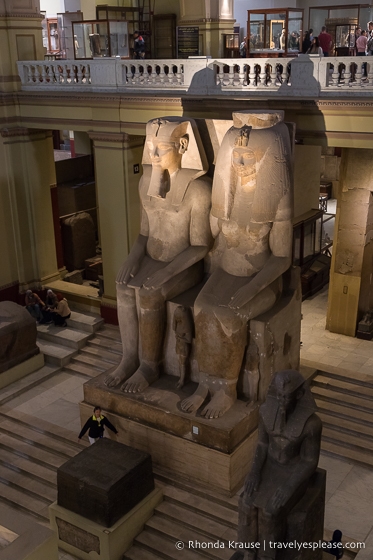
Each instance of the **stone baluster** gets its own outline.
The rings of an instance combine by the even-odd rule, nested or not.
[[[229,71],[227,77],[227,83],[224,85],[233,86],[234,86],[234,79],[235,75],[234,70],[234,65],[229,65]]]
[[[86,84],[90,84],[91,82],[90,66],[88,63],[85,67],[85,76]]]
[[[67,69],[67,65],[65,64],[61,65],[62,71],[61,82],[65,85],[67,85],[68,81],[67,83],[68,76]]]
[[[166,83],[165,82],[166,76],[165,69],[165,65],[163,64],[160,65],[159,82],[162,84]]]
[[[352,84],[352,78],[353,74],[351,71],[351,63],[347,63],[345,66],[344,76],[343,81],[341,78],[341,86],[344,87],[350,87]]]
[[[335,61],[334,64],[334,66],[332,74],[331,84],[334,88],[335,87],[339,85],[339,62]]]
[[[260,85],[262,86],[266,86],[266,77],[267,79],[266,70],[266,64],[261,62],[259,75]]]
[[[133,78],[133,83],[138,84],[140,81],[140,77],[139,64],[135,62],[134,63],[135,70]]]
[[[245,68],[246,70],[246,65],[242,63],[241,62],[238,68],[239,69],[238,76],[239,80],[239,84],[241,87],[245,85],[247,85],[246,75]]]
[[[216,85],[222,85],[222,66],[213,65],[215,66],[216,78]]]
[[[361,62],[360,62],[356,63],[356,64],[355,83],[353,84],[357,87],[361,87],[362,83],[363,75],[363,69],[362,67],[363,63]]]
[[[34,81],[34,77],[32,69],[34,67],[30,64],[29,64],[24,65],[24,66],[26,78],[26,82],[29,83],[33,83]]]
[[[41,66],[40,81],[45,84],[47,83],[47,74],[48,76],[47,68],[45,63],[42,63]]]
[[[179,84],[183,83],[183,65],[179,64],[181,65],[177,65],[177,71],[176,75],[177,83]]]
[[[268,83],[269,86],[274,87],[276,86],[277,76],[277,66],[275,61],[271,63],[270,67],[270,71],[269,76],[270,76],[270,80]]]
[[[373,63],[370,62],[371,57],[367,57],[368,73],[367,80],[368,78],[368,84],[372,86],[373,84]],[[368,61],[369,59],[369,63]]]
[[[83,66],[82,64],[78,64],[77,66],[77,70],[76,79],[77,83],[82,84],[83,76]]]
[[[250,65],[249,76],[250,87],[256,87],[256,71],[255,64],[253,61]]]

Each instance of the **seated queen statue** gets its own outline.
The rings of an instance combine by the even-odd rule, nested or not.
[[[123,357],[118,367],[106,377],[105,382],[108,387],[121,386],[122,390],[129,393],[141,392],[159,377],[166,321],[166,302],[202,281],[204,270],[203,259],[210,249],[211,239],[209,216],[211,201],[211,181],[205,175],[208,168],[206,157],[195,122],[190,119],[175,117],[166,117],[148,122],[146,129],[146,141],[142,162],[144,170],[139,186],[142,213],[140,234],[117,276],[117,293],[119,324],[123,348]]]
[[[224,138],[217,157],[212,193],[211,226],[215,242],[211,255],[212,268],[213,272],[197,298],[194,306],[196,355],[199,373],[199,384],[194,394],[181,402],[181,409],[186,412],[194,412],[206,403],[200,414],[208,418],[219,418],[233,405],[237,397],[237,383],[248,341],[248,321],[271,309],[282,294],[282,275],[291,265],[293,200],[290,138],[287,126],[283,123],[283,111],[233,113],[234,126],[229,129]]]

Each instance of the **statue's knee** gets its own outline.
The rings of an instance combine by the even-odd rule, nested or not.
[[[165,299],[162,294],[161,290],[156,290],[152,289],[148,290],[142,287],[139,291],[139,301],[141,309],[155,309],[160,307],[165,304]]]
[[[135,290],[125,285],[121,285],[117,284],[117,298],[118,304],[128,304],[126,305],[133,304],[135,301]]]

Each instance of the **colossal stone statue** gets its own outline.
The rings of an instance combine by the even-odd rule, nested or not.
[[[282,274],[291,266],[293,198],[291,166],[291,148],[288,128],[283,122],[283,111],[233,113],[233,127],[226,133],[218,154],[213,182],[212,205],[210,220],[215,243],[211,255],[212,268],[213,272],[197,298],[194,308],[196,339],[196,353],[199,371],[199,384],[195,393],[180,404],[184,412],[195,412],[209,396],[211,397],[201,414],[208,418],[216,418],[222,415],[230,408],[237,398],[236,387],[247,344],[247,322],[272,308],[282,293]]]
[[[207,163],[197,128],[193,120],[175,117],[151,120],[146,128],[146,143],[142,160],[144,171],[139,187],[142,210],[140,235],[117,276],[117,293],[119,322],[123,348],[123,358],[117,369],[107,376],[105,382],[110,388],[122,384],[122,390],[131,393],[140,392],[157,379],[161,360],[166,319],[165,302],[200,282],[203,276],[203,260],[211,245],[211,234],[209,224],[209,214],[211,202],[211,189],[210,180],[204,176],[207,170]]]
[[[5,371],[30,358],[39,353],[40,351],[36,343],[37,333],[36,324],[35,320],[25,308],[11,301],[0,302],[0,373]]]
[[[273,560],[278,557],[279,549],[271,548],[270,543],[286,543],[287,516],[305,494],[311,478],[315,473],[319,458],[322,426],[321,421],[315,413],[316,405],[310,390],[299,372],[292,370],[285,370],[277,373],[271,385],[264,403],[259,410],[258,443],[251,470],[246,479],[243,493],[239,502],[239,516],[238,543],[260,543],[260,549],[246,550],[244,554],[236,553],[232,559],[257,560]],[[296,535],[300,541],[303,535]]]

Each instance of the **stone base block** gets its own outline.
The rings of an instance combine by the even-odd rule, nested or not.
[[[0,374],[0,389],[1,389],[22,378],[26,376],[44,366],[44,355],[41,353],[38,354]]]
[[[214,421],[209,421],[201,418],[189,417],[190,423],[184,434],[179,436],[162,429],[154,426],[151,419],[147,422],[125,417],[125,410],[134,397],[121,395],[119,400],[121,412],[113,412],[114,391],[102,388],[100,393],[95,391],[94,396],[105,411],[110,411],[109,418],[119,431],[118,440],[125,444],[147,452],[152,456],[153,465],[163,469],[175,477],[183,479],[232,495],[242,486],[245,477],[250,467],[256,444],[257,436],[256,424],[230,453],[209,447],[198,442],[198,437],[206,429],[206,433],[210,433],[209,428],[219,435]],[[85,401],[80,404],[81,420],[83,424],[92,411],[92,404]],[[175,420],[176,416],[164,409],[163,418],[171,423]],[[229,411],[225,416],[216,422],[228,417]],[[201,429],[198,434],[192,432]],[[243,408],[246,403],[240,402]],[[158,416],[162,418],[161,411]],[[150,409],[145,407],[145,411]]]
[[[143,529],[144,525],[153,514],[154,509],[161,503],[163,497],[161,489],[155,489],[127,514],[120,519],[110,528],[100,525],[66,509],[54,503],[49,508],[51,524],[58,537],[58,547],[82,560],[90,560],[94,558],[98,560],[122,560],[123,555],[132,545],[133,540]]]

